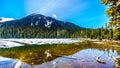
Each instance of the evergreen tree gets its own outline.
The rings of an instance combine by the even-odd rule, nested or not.
[[[120,0],[101,0],[103,4],[107,5],[105,6],[109,6],[109,7],[106,12],[107,12],[107,14],[110,18],[109,25],[108,23],[108,28],[112,28],[114,33],[113,34],[113,38],[116,39],[120,39],[119,37],[120,35],[119,31],[120,33],[119,27],[120,29]],[[111,31],[111,30],[110,29],[110,31]]]

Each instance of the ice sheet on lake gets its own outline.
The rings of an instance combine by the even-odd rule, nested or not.
[[[19,46],[22,46],[22,44],[17,43],[6,40],[0,40],[0,48],[7,48]]]
[[[0,47],[2,48],[6,48],[19,46],[23,46],[23,44],[31,44],[29,45],[35,44],[39,45],[46,44],[68,44],[73,43],[80,42],[83,40],[79,39],[0,39]]]

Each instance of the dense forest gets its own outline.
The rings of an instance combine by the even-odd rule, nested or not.
[[[103,28],[93,29],[86,28],[82,28],[78,30],[74,30],[73,32],[73,30],[59,29],[50,29],[46,28],[42,29],[44,28],[41,29],[40,27],[21,27],[23,28],[19,27],[10,27],[8,28],[0,28],[0,37],[3,38],[87,38],[96,39],[96,38],[101,40],[102,39],[111,39],[113,35],[113,31],[108,29]]]

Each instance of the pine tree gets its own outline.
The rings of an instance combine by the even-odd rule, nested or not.
[[[109,25],[108,23],[108,28],[113,29],[114,33],[113,34],[113,38],[116,39],[120,39],[118,38],[120,35],[119,31],[120,32],[119,30],[120,26],[120,0],[101,0],[103,4],[107,5],[105,6],[109,6],[109,7],[106,12],[107,12],[107,14],[110,18]]]

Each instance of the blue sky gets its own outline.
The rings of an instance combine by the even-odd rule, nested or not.
[[[43,14],[44,15],[54,17],[57,19],[64,21],[67,21],[72,22],[82,27],[95,28],[101,27],[105,25],[108,21],[108,18],[105,11],[106,9],[104,5],[102,5],[100,0],[1,0],[0,5],[0,17],[4,17],[11,18],[19,19],[33,13]]]

